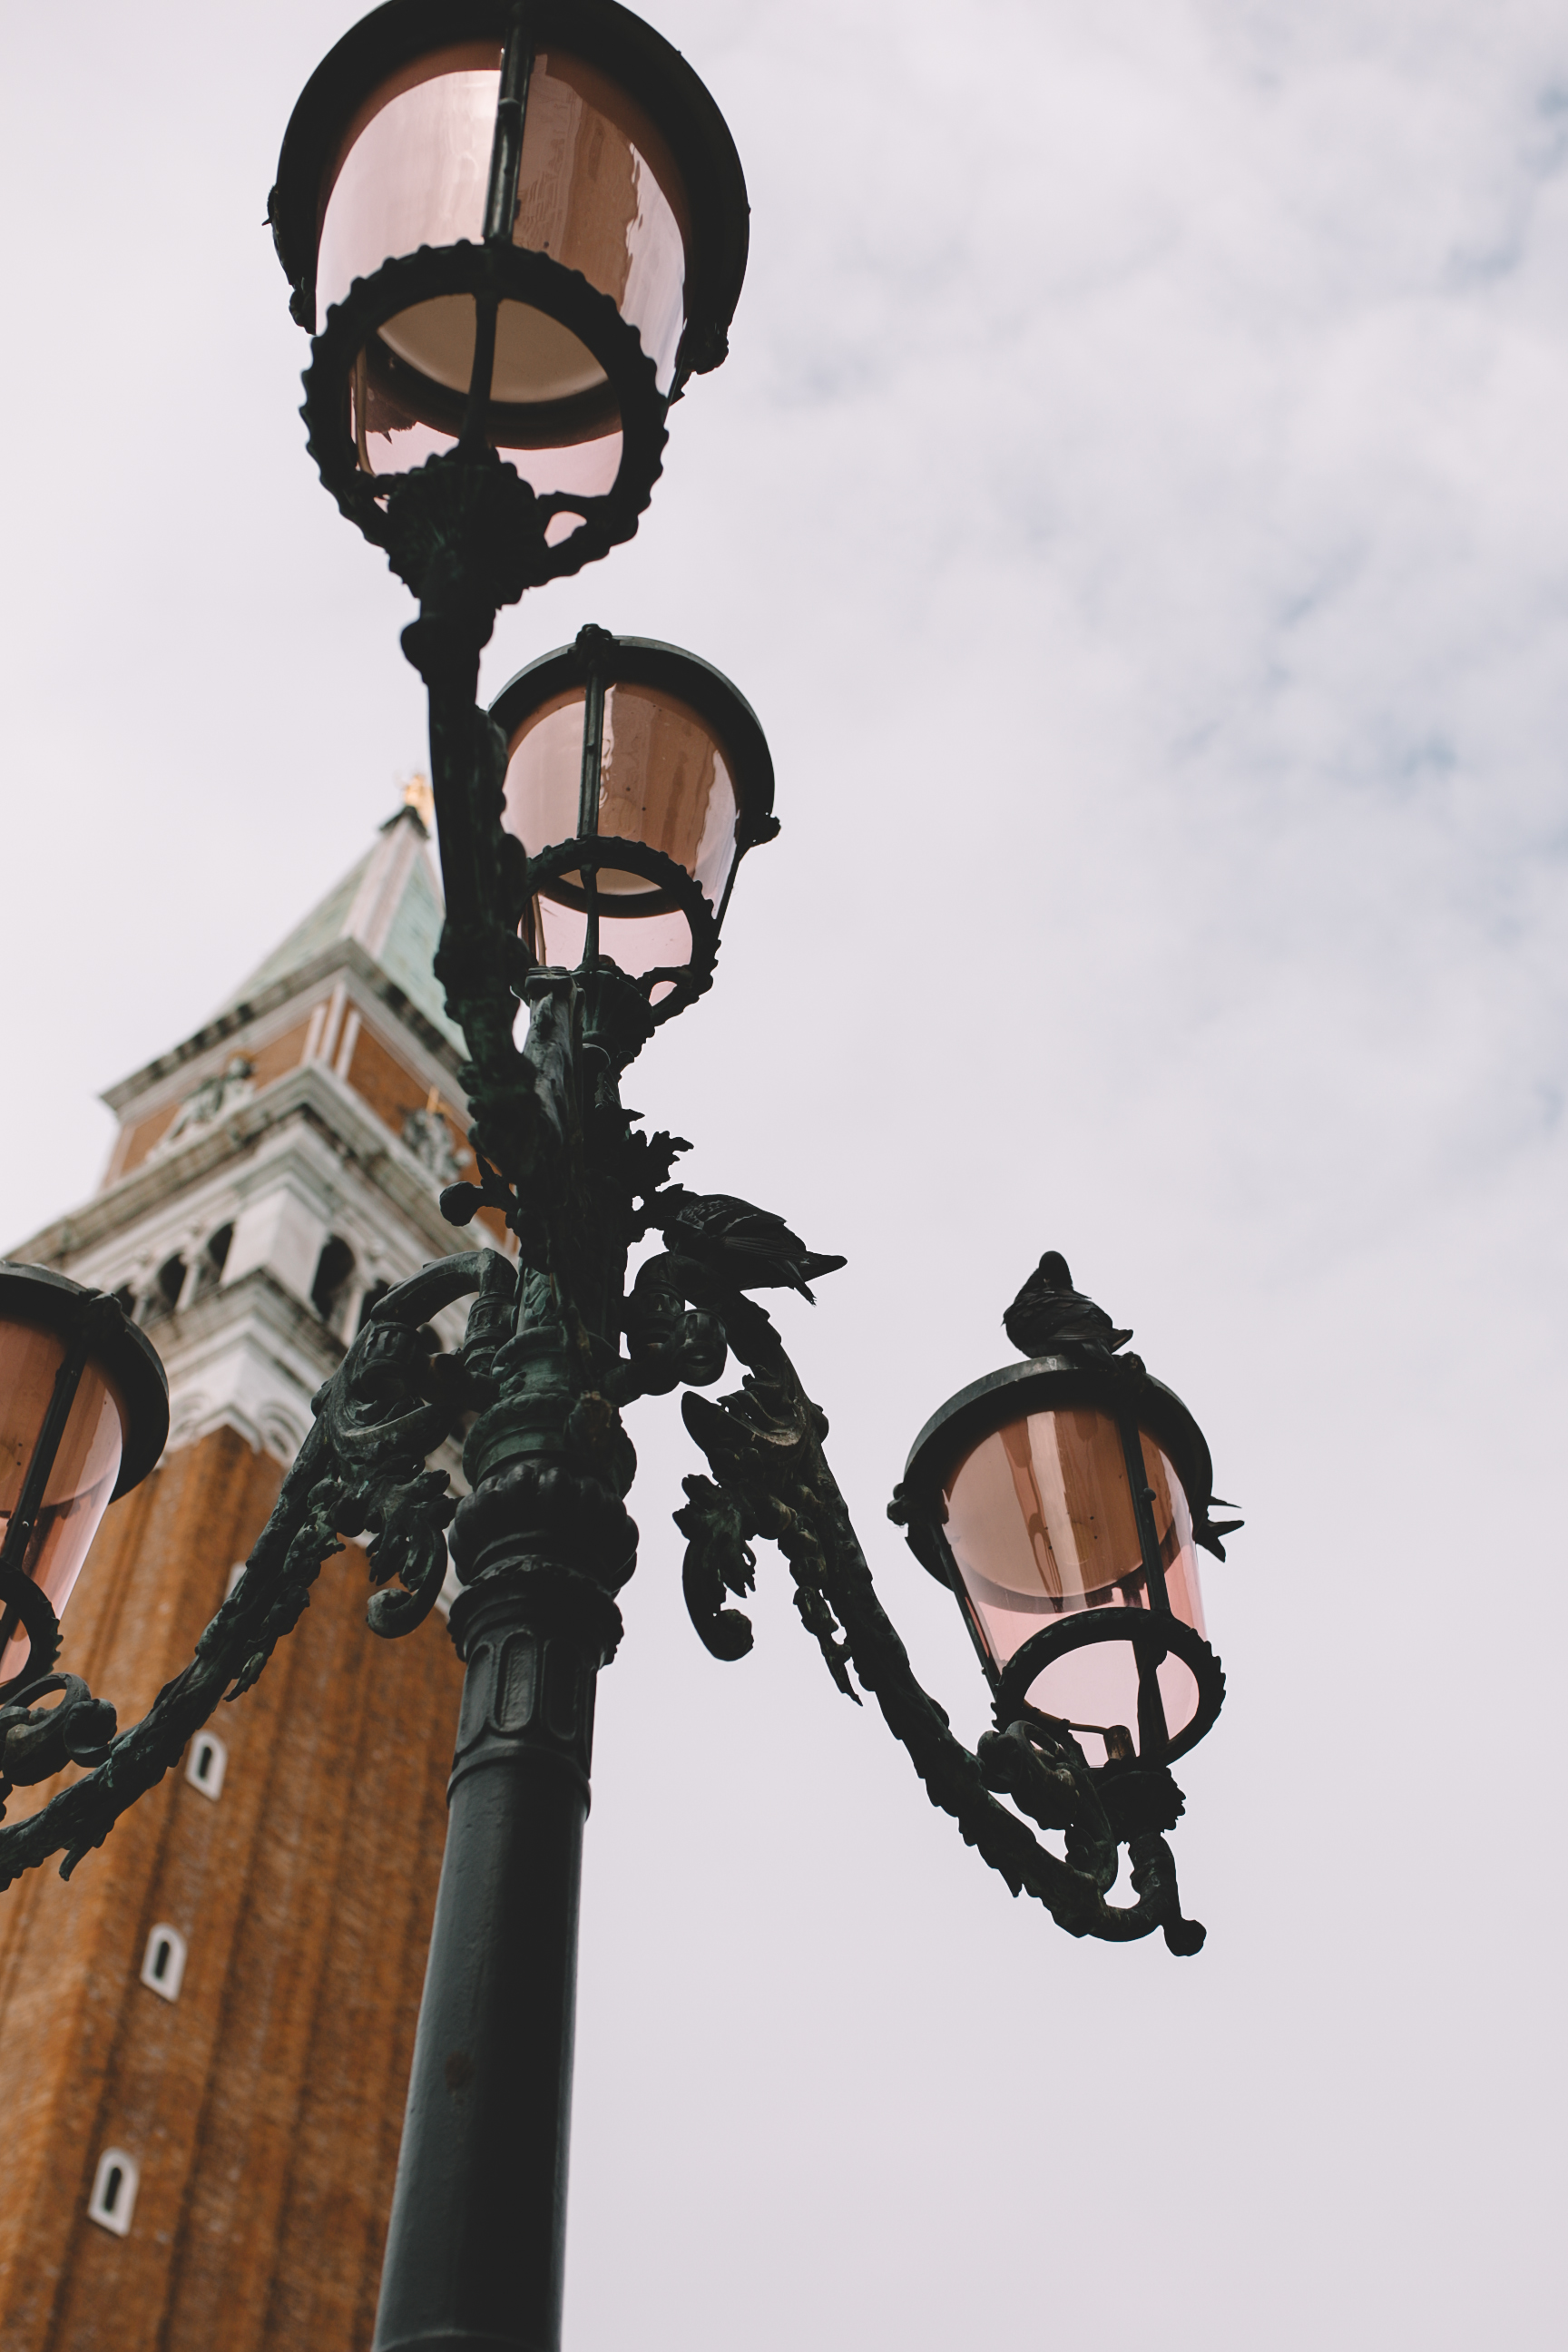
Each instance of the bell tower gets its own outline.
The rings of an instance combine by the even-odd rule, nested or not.
[[[445,1824],[445,1783],[462,1674],[438,1621],[395,1643],[367,1632],[364,1560],[353,1545],[325,1567],[309,1611],[253,1691],[225,1710],[68,1884],[37,1871],[0,1895],[0,2105],[7,2133],[0,2209],[0,2344],[17,2352],[353,2352],[368,2346]],[[132,1722],[184,1663],[262,1527],[310,1418],[310,1402],[375,1297],[435,1257],[506,1238],[443,1223],[435,1196],[468,1161],[458,1039],[430,971],[442,913],[417,799],[410,799],[354,866],[200,1030],[108,1091],[120,1130],[98,1194],[8,1254],[122,1295],[159,1350],[170,1377],[171,1435],[161,1466],[108,1514],[65,1617],[62,1661]],[[13,1799],[13,1819],[47,1799],[58,1782]]]

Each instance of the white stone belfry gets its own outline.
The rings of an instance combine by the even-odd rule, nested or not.
[[[420,814],[410,803],[384,824],[368,853],[203,1028],[105,1094],[121,1124],[101,1188],[91,1201],[6,1254],[13,1261],[44,1265],[123,1297],[155,1343],[170,1377],[172,1450],[226,1423],[286,1464],[308,1430],[311,1394],[338,1364],[373,1298],[432,1260],[462,1249],[506,1243],[481,1225],[454,1231],[438,1214],[437,1191],[472,1163],[458,1075],[463,1053],[430,969],[443,914]]]

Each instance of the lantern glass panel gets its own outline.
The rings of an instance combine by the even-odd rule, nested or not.
[[[481,240],[500,83],[500,54],[498,43],[458,44],[431,53],[383,82],[362,105],[348,127],[325,187],[317,256],[318,314],[343,299],[354,279],[370,275],[387,259],[411,254],[425,245],[438,247]]]
[[[550,254],[613,298],[654,362],[658,390],[668,394],[684,323],[687,204],[680,174],[665,142],[643,110],[605,76],[574,57],[542,51],[530,81],[513,243]]]
[[[679,169],[651,119],[614,82],[575,57],[542,50],[529,82],[513,243],[549,255],[612,299],[654,362],[659,392],[668,394],[684,323],[687,205]],[[422,247],[481,241],[500,84],[500,51],[494,44],[465,43],[434,52],[384,81],[360,108],[343,140],[325,192],[316,270],[319,311],[342,299],[354,280]],[[569,401],[604,387],[604,371],[584,343],[558,322],[528,307],[506,304],[499,325],[493,400],[524,406]],[[471,301],[443,296],[403,311],[382,327],[371,358],[372,373],[408,373],[400,394],[408,405],[416,381],[451,394],[466,393],[472,356]],[[578,486],[541,480],[527,468],[536,489]]]
[[[125,1409],[119,1389],[100,1367],[89,1362],[84,1369],[44,1496],[43,1507],[22,1565],[24,1572],[47,1593],[58,1615],[62,1613],[119,1475],[125,1430]],[[6,1526],[16,1506],[65,1352],[64,1339],[50,1330],[9,1318],[0,1324],[0,1522]],[[0,1617],[0,1683],[15,1677],[27,1659],[28,1639],[11,1611]]]
[[[989,1658],[1001,1668],[1030,1636],[1066,1616],[1091,1610],[1150,1610],[1151,1604],[1120,1427],[1111,1415],[1091,1408],[1070,1408],[1029,1414],[989,1434],[963,1459],[943,1486],[947,1538],[961,1573],[968,1610]],[[1110,1640],[1071,1651],[1041,1672],[1028,1692],[1029,1704],[1073,1725],[1091,1765],[1107,1759],[1106,1729],[1120,1726],[1137,1745],[1138,1664],[1131,1643]],[[1171,1612],[1202,1634],[1204,1627],[1189,1504],[1173,1464],[1151,1437],[1142,1433],[1141,1444]],[[1184,1661],[1167,1656],[1156,1669],[1169,1732],[1173,1738],[1192,1720],[1199,1704],[1196,1680]]]
[[[658,688],[617,681],[605,688],[596,828],[600,840],[636,842],[664,854],[692,877],[715,908],[721,902],[735,856],[740,811],[730,763],[708,723],[679,699]],[[578,837],[586,690],[579,686],[557,694],[525,719],[512,738],[506,780],[504,821],[531,855]],[[689,961],[692,936],[686,918],[648,877],[608,865],[597,868],[601,952],[632,975]],[[534,900],[534,951],[547,961],[573,968],[581,959],[586,926],[580,871],[563,877],[563,901],[543,894]]]
[[[466,294],[419,306],[418,316],[429,331],[426,360],[437,360],[458,384],[444,397],[435,388],[435,380],[402,363],[377,337],[360,352],[349,381],[350,424],[362,470],[379,477],[407,472],[458,445],[475,340],[475,304]],[[511,461],[540,497],[557,491],[584,498],[604,495],[612,488],[620,467],[624,440],[617,423],[580,440],[554,440],[542,446],[526,409],[491,407],[486,438]],[[509,347],[513,318],[551,325],[518,303],[502,303],[498,317],[498,365]],[[551,544],[581,525],[577,516],[554,516],[545,532]],[[439,326],[444,341],[440,355],[435,348],[435,329]]]
[[[676,908],[633,920],[605,910],[615,902],[600,898],[599,950],[601,958],[613,961],[629,977],[637,978],[658,969],[683,969],[690,961],[693,947],[690,928],[684,913]],[[530,903],[531,950],[542,963],[574,971],[582,964],[586,949],[586,909],[563,904],[541,894]],[[649,1001],[656,1005],[672,992],[674,982],[661,982],[654,985]]]

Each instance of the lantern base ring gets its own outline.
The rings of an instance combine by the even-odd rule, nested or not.
[[[1164,1757],[1154,1760],[1164,1763],[1190,1751],[1213,1726],[1223,1704],[1226,1679],[1218,1657],[1202,1635],[1184,1621],[1165,1612],[1119,1608],[1079,1612],[1052,1622],[1024,1643],[1004,1667],[996,1685],[994,1712],[998,1727],[1005,1730],[1015,1721],[1040,1711],[1030,1706],[1026,1694],[1045,1668],[1076,1650],[1108,1641],[1124,1641],[1143,1651],[1175,1656],[1192,1671],[1198,1687],[1198,1705],[1191,1720],[1170,1739]]]
[[[529,895],[540,892],[575,910],[584,910],[589,903],[582,884],[565,877],[604,866],[637,874],[654,886],[648,892],[625,896],[599,893],[600,915],[622,919],[678,910],[685,916],[691,936],[691,953],[687,964],[654,967],[629,981],[647,999],[659,983],[668,983],[671,992],[650,1006],[650,1020],[656,1024],[675,1016],[711,986],[719,937],[718,919],[702,887],[678,861],[645,844],[614,835],[593,835],[553,845],[529,860]]]
[[[5,1706],[51,1672],[60,1651],[62,1637],[58,1619],[47,1595],[32,1580],[15,1568],[0,1567],[0,1612],[16,1614],[30,1643],[26,1663],[20,1672],[0,1686],[0,1706]]]
[[[387,547],[395,535],[386,509],[405,473],[374,474],[363,467],[349,422],[348,384],[360,354],[388,320],[424,303],[457,296],[520,305],[540,311],[575,336],[604,372],[605,388],[566,419],[559,403],[520,409],[489,403],[487,414],[503,426],[518,427],[517,454],[595,436],[614,412],[623,441],[618,471],[607,493],[529,492],[537,528],[519,554],[518,580],[496,602],[514,602],[527,586],[574,572],[633,536],[662,468],[667,401],[658,387],[655,364],[611,298],[552,257],[523,247],[459,243],[391,260],[352,287],[312,344],[302,407],[310,454],[342,511],[374,543]],[[468,394],[431,385],[431,394],[450,407],[453,440],[459,439]],[[581,525],[552,545],[544,531],[557,515],[576,515]]]

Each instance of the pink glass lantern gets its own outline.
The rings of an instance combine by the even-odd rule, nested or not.
[[[1090,1767],[1166,1764],[1205,1736],[1223,1700],[1223,1675],[1206,1640],[1195,1548],[1222,1552],[1223,1526],[1211,1525],[1212,1475],[1206,1444],[1186,1408],[1134,1358],[1064,1338],[1045,1354],[980,1381],[950,1401],[921,1432],[910,1454],[897,1507],[921,1562],[953,1591],[994,1694],[998,1726],[1031,1719],[1071,1737]]]
[[[140,1482],[161,1454],[169,1425],[166,1381],[155,1350],[113,1301],[45,1268],[0,1265],[0,1695],[48,1673],[58,1648],[58,1624],[109,1502]]]
[[[498,452],[540,499],[549,573],[568,571],[633,530],[658,470],[666,410],[689,375],[719,364],[745,266],[748,213],[741,165],[718,108],[678,51],[612,0],[545,0],[526,9],[479,1],[391,0],[345,35],[306,86],[286,135],[268,210],[300,323],[321,330],[307,384],[311,445],[330,488],[373,538],[390,482],[466,443]]]
[[[1147,1568],[1121,1426],[1111,1412],[1089,1405],[1065,1405],[1025,1413],[991,1431],[956,1462],[942,1484],[945,1532],[976,1638],[998,1675],[1041,1630],[1098,1611],[1153,1612],[1159,1589]],[[1041,1665],[1024,1694],[1030,1707],[1071,1726],[1091,1764],[1140,1748],[1141,1677],[1139,1645],[1126,1640],[1102,1640],[1062,1650]],[[1170,1457],[1147,1432],[1138,1431],[1138,1457],[1152,1501],[1155,1538],[1170,1614],[1202,1636],[1205,1633],[1189,1504]],[[1180,1654],[1168,1649],[1153,1668],[1167,1745],[1180,1740],[1199,1714],[1197,1677]]]
[[[507,744],[504,824],[521,843],[531,862],[522,935],[531,956],[544,965],[568,970],[610,963],[642,988],[657,1019],[679,1011],[709,983],[720,927],[742,855],[773,835],[772,761],[756,717],[729,681],[708,665],[673,646],[589,630],[514,677],[490,710]]]

